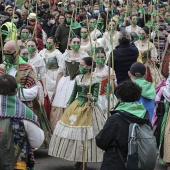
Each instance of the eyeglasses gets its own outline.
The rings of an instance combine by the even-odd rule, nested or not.
[[[80,41],[73,41],[73,44],[80,44]]]

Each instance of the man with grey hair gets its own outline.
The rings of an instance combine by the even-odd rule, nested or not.
[[[129,71],[132,64],[136,62],[139,55],[139,53],[137,47],[133,44],[135,43],[130,43],[130,35],[126,32],[122,32],[119,36],[119,46],[118,46],[113,50],[114,62],[114,67],[117,79],[117,83],[120,84],[122,82],[130,79],[128,75],[128,71]],[[112,52],[110,55],[111,63],[112,66]]]

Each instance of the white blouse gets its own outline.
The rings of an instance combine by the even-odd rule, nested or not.
[[[38,78],[39,76],[41,80],[42,79],[46,78],[46,66],[44,61],[40,56],[38,53],[32,58],[29,58],[28,63],[32,65],[36,68]]]

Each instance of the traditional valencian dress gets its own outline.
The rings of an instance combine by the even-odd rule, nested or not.
[[[55,86],[56,82],[56,80],[58,72],[58,68],[59,62],[62,57],[62,53],[58,50],[56,48],[53,52],[49,53],[47,49],[43,49],[43,50],[39,52],[40,58],[41,56],[44,61],[46,65],[47,74],[46,79],[46,87],[48,94],[49,98],[51,99]]]
[[[141,41],[136,41],[135,44],[139,51],[141,55],[143,64],[146,66],[146,80],[153,83],[154,86],[156,87],[160,82],[163,78],[163,77],[160,71],[157,67],[156,64],[154,66],[154,61],[153,63],[151,59],[154,57],[157,57],[158,56],[156,48],[153,43],[149,42],[148,48],[145,50],[140,49],[139,42]]]
[[[64,53],[59,65],[59,72],[62,72],[63,74],[62,78],[59,80],[56,92],[54,99],[52,103],[52,109],[50,117],[50,121],[52,129],[54,129],[57,121],[59,120],[64,110],[73,90],[74,85],[75,81],[74,79],[76,74],[78,73],[79,65],[80,60],[84,58],[84,57],[88,57],[88,54],[84,52],[80,52],[79,57],[74,60],[73,61],[70,57],[70,50],[69,52],[68,50]]]
[[[118,31],[114,31],[114,33],[112,35],[110,32],[108,31],[104,33],[103,32],[103,37],[98,39],[97,41],[98,42],[96,43],[101,44],[97,46],[101,46],[105,49],[106,55],[107,60],[110,54],[115,48],[115,47],[119,45],[119,41],[118,41],[120,34]],[[113,48],[112,46],[111,42],[112,43],[113,41]],[[112,37],[111,39],[111,34],[112,36]]]
[[[102,36],[102,34],[96,27],[90,34],[91,40],[95,41],[95,40],[101,36]]]
[[[162,75],[166,78],[169,76],[169,72],[170,64],[169,66],[170,60],[170,35],[168,35],[167,40],[168,45],[166,51],[165,50],[165,55],[163,59],[162,58],[163,62],[162,60],[162,66],[161,71]]]
[[[39,80],[46,78],[46,69],[45,64],[43,60],[39,55],[40,54],[36,54],[35,57],[29,58],[28,63],[32,65],[36,69],[37,75],[37,79],[38,83],[37,83],[39,87],[39,91],[41,103],[41,105],[36,101],[38,100],[34,100],[34,104],[33,111],[37,114],[40,125],[45,134],[45,140],[42,147],[47,148],[49,144],[52,132],[49,121],[48,121],[45,109],[43,105],[44,103],[44,98],[43,87],[40,82]]]
[[[96,103],[98,99],[98,94],[100,83],[97,77],[92,76],[92,80],[91,93],[92,93],[94,102],[89,104],[87,94],[89,92],[90,80],[85,83],[81,83],[84,75],[80,75],[76,77],[74,88],[71,96],[68,102],[69,106],[64,113],[61,118],[57,123],[50,143],[49,151],[49,155],[62,158],[71,161],[82,162],[83,154],[83,146],[86,134],[87,143],[86,146],[86,158],[85,162],[102,162],[103,158],[103,151],[99,149],[96,145],[95,141],[95,137],[99,131],[103,128],[105,122],[105,118],[103,113]]]
[[[80,51],[84,51],[85,52],[90,56],[91,56],[93,52],[92,51],[92,50],[95,45],[95,43],[92,39],[90,43],[90,39],[86,45],[81,45],[80,47]]]
[[[94,72],[97,77],[100,81],[99,95],[98,100],[98,105],[100,106],[104,113],[106,113],[106,112],[108,108],[108,101],[106,95],[107,88],[108,78],[108,68],[110,68],[106,65],[104,65],[103,68],[102,68],[100,73],[97,73],[96,70],[96,68]],[[110,108],[112,108],[116,105],[117,101],[117,99],[115,95],[113,99],[113,95],[111,93],[110,95]],[[116,80],[115,83],[117,83]]]

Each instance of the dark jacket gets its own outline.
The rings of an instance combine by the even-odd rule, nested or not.
[[[48,37],[52,36],[52,33],[51,35],[54,24],[52,24],[48,25],[48,23],[44,23],[42,26],[42,28],[45,32],[47,34],[47,38]]]
[[[128,45],[121,45],[116,47],[114,51],[114,67],[116,75],[117,81],[118,85],[119,84],[124,81],[129,80],[128,71],[129,71],[132,64],[136,62],[139,54],[137,47],[136,47],[133,42],[130,46]],[[111,59],[111,66],[112,64],[112,55],[110,55]]]
[[[102,164],[101,166],[101,170],[125,170],[124,164],[121,159],[118,153],[117,148],[118,147],[124,159],[124,161],[126,161],[128,150],[128,139],[129,127],[129,123],[124,120],[120,115],[115,114],[113,114],[117,112],[113,111],[111,116],[110,116],[106,122],[106,123],[103,128],[96,137],[96,143],[98,147],[105,151]],[[133,123],[144,124],[148,124],[149,126],[149,117],[148,112],[146,115],[144,119],[140,118],[137,117],[127,112],[121,112],[120,114],[131,122]]]
[[[67,24],[65,22],[61,24],[60,24],[57,29],[56,33],[56,37],[59,42],[59,48],[60,52],[64,53],[67,47],[69,32],[70,27],[65,25]],[[74,34],[80,36],[80,31],[81,29],[79,28],[77,29],[73,29]]]
[[[58,25],[54,24],[52,28],[51,35],[51,36],[55,36]]]

